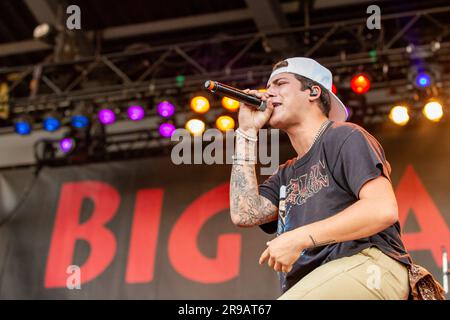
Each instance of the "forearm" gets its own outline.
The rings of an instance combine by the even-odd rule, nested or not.
[[[300,235],[299,240],[303,242],[300,246],[305,248],[322,246],[333,243],[355,240],[371,236],[385,229],[396,222],[397,204],[394,202],[383,199],[361,199],[341,212],[329,218],[307,225],[300,227],[294,231]]]
[[[234,224],[245,227],[254,226],[274,220],[277,214],[276,207],[270,201],[259,195],[257,178],[255,171],[255,165],[250,161],[237,160],[232,169],[230,183],[230,210],[231,218]],[[239,159],[256,159],[256,143],[251,141],[246,140],[237,134],[236,139],[235,156]]]

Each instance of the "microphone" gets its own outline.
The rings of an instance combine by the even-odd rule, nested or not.
[[[255,96],[246,93],[241,90],[235,88],[221,83],[216,81],[209,80],[205,82],[204,87],[205,89],[210,91],[210,92],[225,96],[252,106],[256,108],[259,111],[264,111],[266,108],[266,102]]]

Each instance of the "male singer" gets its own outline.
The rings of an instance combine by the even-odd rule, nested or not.
[[[239,127],[236,132],[236,146],[230,182],[230,203],[231,219],[235,225],[243,227],[259,226],[267,232],[277,232],[277,237],[268,242],[260,258],[260,264],[265,263],[279,273],[282,292],[280,299],[408,299],[409,290],[408,267],[411,260],[401,240],[397,203],[390,179],[390,166],[386,159],[382,148],[375,138],[362,128],[354,124],[346,123],[347,113],[343,104],[332,91],[332,73],[313,59],[303,58],[290,58],[276,64],[267,85],[267,92],[262,93],[250,89],[245,92],[259,97],[267,103],[267,109],[263,112],[241,103],[239,114]],[[298,156],[281,165],[275,174],[258,186],[255,170],[257,133],[266,124],[286,132]]]

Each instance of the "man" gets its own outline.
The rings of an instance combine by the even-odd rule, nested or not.
[[[268,82],[267,92],[246,91],[266,101],[267,107],[264,113],[242,103],[239,113],[239,127],[236,133],[236,146],[230,184],[230,210],[233,223],[242,227],[261,226],[263,230],[271,232],[273,225],[277,225],[277,237],[267,243],[267,247],[260,257],[260,264],[265,263],[279,273],[283,294],[279,299],[407,299],[409,292],[408,268],[411,260],[401,240],[397,203],[390,179],[390,166],[379,143],[361,127],[346,122],[347,114],[344,105],[331,91],[332,73],[311,58],[290,58],[276,64]],[[258,187],[254,168],[257,133],[266,123],[286,132],[298,156],[280,166],[277,172]]]

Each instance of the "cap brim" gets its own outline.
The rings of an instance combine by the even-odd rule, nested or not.
[[[328,91],[330,95],[330,101],[331,107],[330,105],[329,119],[333,121],[338,121],[345,122],[348,118],[348,111],[344,104],[341,101],[331,90],[328,90]]]

